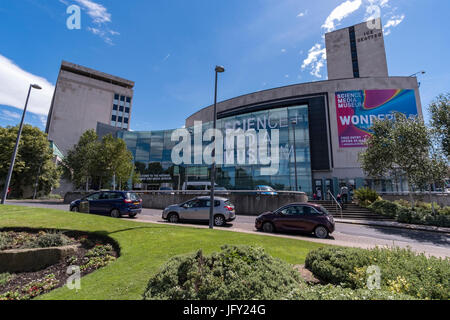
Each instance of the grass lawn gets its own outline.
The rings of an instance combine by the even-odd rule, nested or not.
[[[325,245],[317,243],[299,240],[240,233],[230,231],[202,229],[158,224],[142,223],[100,216],[75,213],[57,210],[11,206],[0,206],[0,228],[9,227],[53,228],[67,230],[74,230],[94,232],[109,236],[119,243],[121,250],[121,257],[106,267],[86,276],[81,279],[81,288],[78,292],[62,287],[40,297],[42,299],[140,299],[150,278],[171,256],[194,252],[200,248],[206,253],[217,251],[223,244],[245,245],[255,245],[263,247],[272,255],[293,264],[303,264],[308,251]]]

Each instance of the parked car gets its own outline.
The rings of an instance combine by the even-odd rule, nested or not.
[[[123,215],[127,215],[131,218],[142,212],[142,200],[139,195],[134,192],[124,191],[102,191],[93,193],[81,199],[70,202],[70,211],[79,212],[98,214],[107,214],[113,217],[117,218]]]
[[[272,212],[263,213],[256,218],[255,223],[256,230],[261,230],[265,232],[270,232],[297,231],[307,233],[314,233],[315,236],[319,238],[327,238],[329,234],[333,233],[335,229],[335,223],[332,216],[323,206],[309,203],[294,203],[282,207]]]
[[[169,194],[174,195],[175,193],[172,187],[161,187],[160,186],[159,191],[163,191],[161,192],[158,193],[160,194]]]
[[[200,196],[180,204],[171,205],[163,210],[162,218],[172,223],[177,223],[181,221],[209,221],[210,207],[210,196]],[[236,218],[234,205],[226,198],[219,197],[215,197],[214,214],[214,225],[219,226],[223,226],[227,222],[231,222]]]
[[[275,195],[279,194],[271,187],[266,185],[258,185],[257,187],[256,185],[257,194],[262,195]]]

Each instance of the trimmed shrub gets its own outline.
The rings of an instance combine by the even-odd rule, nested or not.
[[[417,254],[408,249],[382,249],[378,248],[370,250],[351,248],[322,248],[312,251],[307,255],[305,266],[319,278],[329,283],[353,289],[366,289],[367,271],[368,266],[375,265],[381,269],[381,289],[389,292],[409,295],[416,298],[425,299],[437,299],[448,300],[450,296],[450,258],[443,259],[432,257],[427,258],[424,254]]]
[[[68,245],[73,242],[68,237],[63,234],[59,232],[49,233],[40,232],[36,240],[28,244],[29,249],[30,248],[37,248],[56,247]]]
[[[378,200],[371,204],[368,208],[379,214],[384,215],[390,217],[396,217],[400,208],[401,208],[398,204],[385,200]]]
[[[301,291],[300,295],[302,300],[413,300],[415,298],[405,294],[397,293],[381,290],[358,289],[354,290],[340,286],[334,286],[329,284],[325,285],[305,286]]]
[[[354,194],[354,198],[362,205],[365,206],[369,205],[379,199],[379,196],[376,191],[366,187],[364,187],[359,189],[355,190]]]
[[[269,255],[261,248],[242,246],[224,246],[221,251],[208,256],[203,255],[201,250],[194,254],[174,257],[168,261],[158,273],[151,278],[144,294],[144,299],[149,300],[214,300],[291,299],[295,299],[299,297],[301,278],[298,272],[289,264]]]

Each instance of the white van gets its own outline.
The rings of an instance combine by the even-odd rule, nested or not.
[[[211,182],[208,181],[204,182],[196,181],[194,182],[185,182],[183,183],[182,190],[195,191],[206,191],[210,190],[211,186]],[[215,187],[219,185],[215,184]]]

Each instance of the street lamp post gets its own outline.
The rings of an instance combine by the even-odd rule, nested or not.
[[[214,149],[211,170],[210,176],[211,175],[210,199],[210,205],[209,224],[209,228],[213,230],[214,222],[214,193],[215,189],[214,187],[215,183],[216,165],[216,161],[215,157],[216,153],[215,147]],[[217,91],[218,73],[222,73],[226,71],[223,66],[216,66],[215,71],[215,91],[214,102],[213,125],[214,132],[216,128],[217,116]],[[214,138],[217,139],[217,137]]]
[[[292,120],[293,130],[293,134],[294,142],[293,140],[294,146],[294,158],[295,176],[295,191],[298,191],[298,182],[297,167],[297,163],[296,146],[296,135],[295,133],[297,122],[296,118],[295,120]]]
[[[21,120],[16,140],[16,142],[12,156],[10,165],[7,177],[5,181],[5,184],[2,197],[1,204],[5,204],[13,170],[17,153],[19,145],[21,133],[22,133],[23,124],[26,112],[29,99],[31,90],[33,88],[38,90],[42,89],[39,85],[35,84],[30,84],[27,96],[26,101]]]

